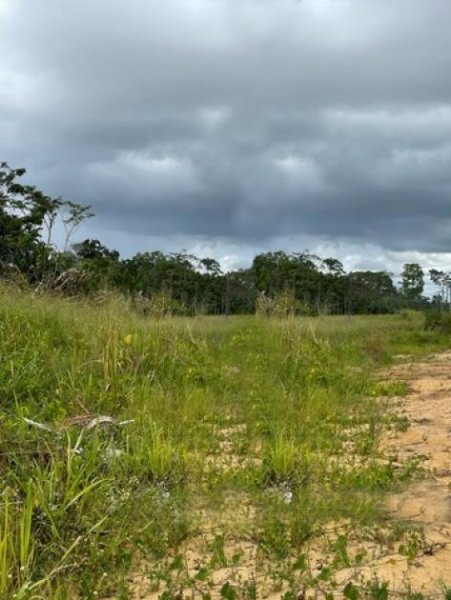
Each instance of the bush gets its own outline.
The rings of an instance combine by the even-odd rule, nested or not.
[[[437,311],[429,311],[425,313],[425,329],[429,331],[435,331],[441,333],[451,334],[451,313],[441,313]]]
[[[269,317],[280,317],[278,318],[302,315],[311,315],[315,314],[308,305],[308,304],[296,299],[294,293],[289,290],[285,290],[272,297],[265,294],[265,292],[261,292],[256,299],[256,306],[255,311],[257,315]]]

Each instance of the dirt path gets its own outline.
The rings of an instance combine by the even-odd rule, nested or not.
[[[425,474],[400,493],[389,496],[386,502],[389,517],[385,527],[381,527],[379,538],[369,540],[347,532],[349,557],[364,551],[366,558],[357,566],[338,569],[333,576],[336,598],[341,596],[340,592],[350,581],[365,588],[371,582],[387,583],[391,598],[398,593],[404,597],[406,592],[421,593],[427,598],[445,598],[445,590],[451,587],[451,352],[447,352],[414,362],[406,357],[399,357],[399,363],[384,374],[387,380],[404,381],[410,390],[404,398],[390,399],[390,404],[397,403],[396,410],[400,417],[405,416],[409,426],[403,431],[392,430],[386,433],[381,442],[381,451],[393,464],[404,465],[418,457]],[[283,592],[270,592],[271,585],[265,585],[264,579],[255,572],[257,551],[256,543],[247,542],[238,549],[244,555],[239,567],[218,569],[212,573],[209,593],[211,598],[222,598],[221,587],[227,581],[238,582],[253,579],[257,582],[257,598],[277,600],[283,597]],[[327,534],[310,542],[307,552],[312,565],[321,565],[327,557]],[[184,553],[189,575],[195,573],[196,563],[201,557],[202,540],[191,540]],[[153,593],[138,593],[133,597],[157,600],[161,594],[160,590]],[[224,438],[221,447],[227,459],[230,442],[224,429]],[[186,589],[181,598],[203,598],[202,594]],[[395,527],[403,529],[404,524],[406,529],[399,538],[390,538]],[[310,589],[305,596],[322,597],[321,591]],[[333,528],[330,539],[337,536],[337,529]],[[324,591],[330,588],[327,583]],[[232,460],[230,467],[237,461]]]
[[[404,592],[409,589],[415,592],[421,592],[428,597],[444,597],[444,590],[451,587],[451,363],[451,352],[432,356],[420,362],[412,362],[404,359],[387,373],[387,379],[406,382],[410,392],[399,401],[398,412],[406,416],[411,425],[404,431],[388,432],[382,441],[384,451],[399,463],[404,464],[414,457],[421,457],[421,463],[425,471],[425,477],[409,486],[404,492],[389,497],[386,504],[393,521],[418,524],[419,537],[411,536],[410,543],[404,545],[409,558],[399,553],[399,545],[393,554],[383,556],[359,569],[358,576],[363,580],[373,577],[388,582],[390,590]],[[343,570],[337,579],[344,583],[351,575],[350,570]]]

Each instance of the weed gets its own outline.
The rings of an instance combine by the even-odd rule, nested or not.
[[[265,446],[263,458],[264,476],[267,483],[274,483],[295,482],[298,484],[305,483],[309,478],[312,459],[309,449],[304,446],[298,445],[283,432],[276,434],[276,438]]]
[[[220,592],[221,598],[223,598],[226,600],[235,600],[237,597],[237,593],[234,587],[228,582],[226,582],[221,588]]]
[[[447,600],[451,600],[451,588],[449,587],[445,587],[443,591],[444,599]]]
[[[389,596],[389,590],[388,583],[384,582],[380,583],[379,581],[375,580],[370,582],[367,588],[367,596],[372,600],[388,600]]]
[[[405,426],[388,418],[379,397],[402,396],[407,390],[402,382],[376,383],[376,369],[389,361],[392,354],[427,352],[450,343],[440,331],[424,329],[419,315],[342,318],[338,317],[267,319],[239,317],[168,318],[177,308],[158,298],[141,312],[159,316],[155,319],[129,312],[129,300],[111,295],[102,305],[37,295],[0,286],[0,387],[3,401],[0,419],[0,597],[28,600],[33,596],[59,600],[78,597],[93,598],[95,594],[126,599],[131,594],[130,573],[144,571],[163,597],[175,597],[188,583],[199,587],[202,597],[209,598],[212,568],[240,568],[243,558],[239,551],[226,552],[226,541],[233,530],[236,541],[256,544],[259,562],[267,560],[274,582],[288,582],[292,596],[304,587],[298,580],[310,577],[305,544],[329,523],[345,518],[357,525],[376,522],[381,496],[413,475],[415,463],[402,470],[378,463],[377,447],[380,434],[387,425]],[[208,546],[196,572],[187,572],[184,543],[205,526],[208,521]],[[323,584],[330,583],[335,568],[352,565],[345,535],[336,540],[332,562],[322,572]],[[223,598],[258,597],[256,581],[245,584],[226,583],[220,591]],[[134,420],[128,427],[87,427],[82,423],[99,415],[110,415],[114,421]],[[412,561],[421,549],[421,538],[402,537],[404,554]],[[370,597],[385,600],[382,584],[372,590]],[[343,594],[353,600],[359,591],[351,584]],[[46,424],[48,429],[30,428],[25,419]],[[207,506],[213,515],[214,526],[204,516]]]
[[[405,556],[410,564],[419,556],[425,546],[425,540],[423,531],[409,530],[407,538],[404,543],[399,546],[398,550],[400,554]]]
[[[444,334],[451,334],[451,314],[438,312],[439,311],[427,311],[424,313],[425,317],[424,327],[426,331],[435,331]]]
[[[224,548],[225,538],[224,540],[224,535],[216,535],[213,541],[210,545],[210,551],[213,553],[212,564],[214,566],[226,567],[228,563],[225,553]]]
[[[343,592],[343,596],[349,600],[358,600],[361,596],[359,589],[351,582],[349,582],[343,589],[342,594]]]

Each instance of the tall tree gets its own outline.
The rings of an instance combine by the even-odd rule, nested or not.
[[[53,199],[45,195],[33,186],[20,184],[18,179],[26,173],[25,169],[11,169],[6,162],[1,162],[0,167],[0,264],[5,265],[12,265],[31,278],[37,278],[48,257],[48,246],[42,241],[42,234],[45,227],[53,222],[55,213],[61,205],[61,199]]]
[[[346,276],[347,288],[345,299],[345,304],[346,312],[350,313],[367,314],[377,314],[394,312],[397,307],[397,292],[390,275],[385,272],[360,271],[350,273]]]
[[[69,213],[67,224],[74,220],[78,226],[87,216],[91,216],[89,208],[57,198],[53,198],[44,194],[34,186],[20,183],[19,179],[27,172],[24,168],[14,169],[3,161],[0,165],[0,267],[6,265],[12,265],[32,281],[40,280],[47,272],[52,254],[51,241],[51,234],[56,218],[67,209]]]
[[[420,265],[416,263],[408,263],[404,265],[402,274],[401,287],[404,298],[410,303],[416,304],[420,302],[421,300],[424,288],[424,273]]]
[[[431,269],[429,273],[431,281],[439,288],[439,292],[437,296],[438,303],[441,311],[443,308],[446,304],[451,312],[451,272],[440,271],[436,269]]]

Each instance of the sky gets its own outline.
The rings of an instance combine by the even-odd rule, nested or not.
[[[398,275],[404,262],[420,262],[425,269],[451,267],[451,9],[450,0],[157,0],[0,0],[0,158],[14,167],[26,167],[28,181],[49,194],[91,205],[97,215],[77,235],[96,238],[125,256],[148,250],[179,251],[217,258],[226,269],[248,266],[256,253],[279,249],[339,257],[348,269],[385,269]]]

